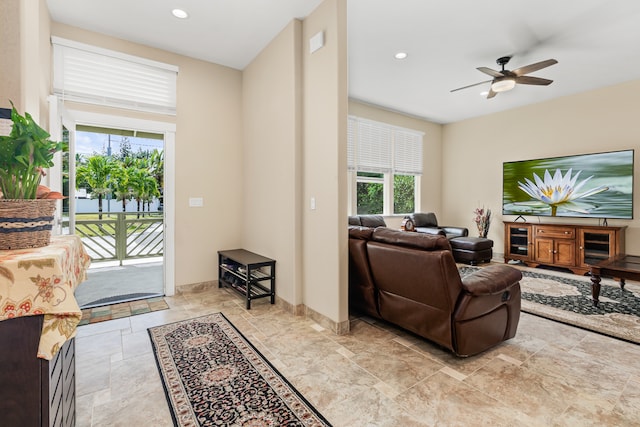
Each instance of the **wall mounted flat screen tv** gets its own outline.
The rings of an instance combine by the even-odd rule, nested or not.
[[[509,162],[503,162],[503,215],[522,215],[564,217],[579,217],[633,219],[633,188],[634,150],[618,151]]]

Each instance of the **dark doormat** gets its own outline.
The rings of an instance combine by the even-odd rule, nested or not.
[[[126,302],[130,302],[135,300],[148,299],[154,297],[158,297],[162,295],[156,292],[152,293],[146,293],[132,293],[126,294],[114,295],[96,300],[82,305],[81,309],[84,309],[109,305],[114,305],[120,303]]]
[[[82,310],[82,318],[78,326],[90,324],[147,313],[157,311],[168,309],[169,307],[163,297],[152,297],[154,298],[143,299],[115,304],[85,309]]]

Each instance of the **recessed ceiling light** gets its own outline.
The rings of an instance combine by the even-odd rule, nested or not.
[[[182,19],[186,19],[189,16],[187,12],[181,9],[174,9],[173,8],[172,13],[176,18]]]
[[[394,55],[395,59],[402,60],[407,58],[408,56],[409,55],[405,52],[399,52]]]

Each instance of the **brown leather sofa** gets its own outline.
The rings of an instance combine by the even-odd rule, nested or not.
[[[349,288],[350,308],[373,317],[388,321],[438,344],[460,356],[474,355],[515,336],[520,315],[520,280],[522,276],[518,270],[502,264],[492,265],[461,279],[452,254],[449,242],[445,236],[420,233],[408,233],[383,227],[373,228],[349,226]]]
[[[450,240],[455,238],[468,236],[468,229],[464,227],[450,226],[439,226],[435,213],[431,212],[427,213],[414,213],[407,216],[413,221],[416,231],[419,232],[433,234],[443,234]]]
[[[382,215],[356,215],[348,217],[348,224],[358,226],[369,227],[373,228],[383,226],[381,227],[386,227],[386,223]]]

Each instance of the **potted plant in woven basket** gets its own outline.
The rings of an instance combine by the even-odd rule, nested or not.
[[[0,136],[0,250],[11,249],[20,249],[45,246],[49,244],[56,202],[62,195],[58,192],[53,192],[39,184],[45,169],[53,166],[53,155],[62,148],[62,143],[49,140],[51,135],[34,122],[30,114],[20,115],[12,103],[11,118],[13,122],[11,133],[7,136]]]

